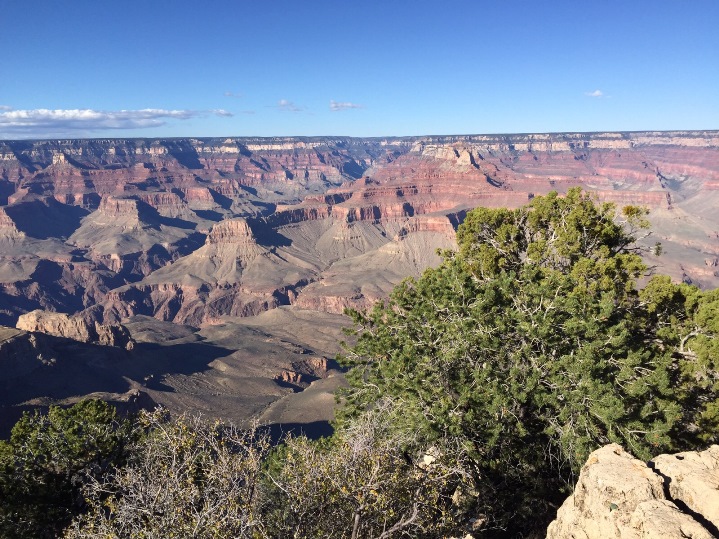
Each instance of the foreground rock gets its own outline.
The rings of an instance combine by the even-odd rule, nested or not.
[[[673,455],[662,455],[653,460],[655,471],[664,477],[668,485],[669,495],[678,505],[682,504],[690,511],[701,516],[713,524],[715,533],[719,527],[719,446],[713,446],[702,452],[686,452]]]
[[[19,317],[16,327],[21,330],[32,332],[39,332],[59,337],[63,337],[86,343],[90,343],[123,348],[130,351],[134,346],[134,341],[125,327],[119,324],[115,325],[106,325],[61,313],[48,312],[40,310],[36,310]]]
[[[559,509],[556,520],[550,524],[546,536],[551,539],[580,538],[679,538],[708,539],[716,536],[719,525],[719,446],[713,446],[706,451],[664,455],[647,464],[633,457],[616,444],[610,444],[592,453],[582,470],[574,492]]]

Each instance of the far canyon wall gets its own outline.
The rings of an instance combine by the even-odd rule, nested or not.
[[[647,244],[662,241],[667,255],[649,261],[675,278],[707,287],[719,286],[719,131],[669,132],[450,136],[393,138],[271,138],[0,141],[0,324],[15,326],[19,316],[37,309],[75,314],[87,324],[114,324],[138,315],[197,326],[218,323],[227,317],[251,316],[284,305],[339,314],[347,307],[366,307],[387,294],[398,281],[438,262],[435,249],[453,247],[455,230],[468,210],[476,206],[517,207],[539,195],[576,186],[595,192],[600,200],[649,206],[654,230]]]

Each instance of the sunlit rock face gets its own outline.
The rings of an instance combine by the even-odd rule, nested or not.
[[[361,139],[343,137],[0,141],[0,322],[14,326],[19,316],[36,308],[75,314],[90,308],[97,323],[115,323],[135,314],[196,325],[214,323],[224,316],[249,316],[284,305],[340,313],[347,307],[367,307],[390,291],[398,281],[438,262],[436,248],[452,248],[456,228],[471,207],[519,207],[538,195],[578,186],[595,193],[600,201],[648,206],[654,234],[643,241],[648,245],[661,241],[666,255],[648,261],[673,278],[711,288],[719,284],[719,134],[715,131],[447,136]]]
[[[634,539],[645,538],[682,538],[709,539],[719,534],[719,446],[715,445],[704,451],[660,455],[648,463],[639,461],[616,444],[610,444],[593,452],[582,469],[573,493],[558,510],[556,518],[547,529],[547,539],[566,539],[580,537],[589,539],[620,538]]]

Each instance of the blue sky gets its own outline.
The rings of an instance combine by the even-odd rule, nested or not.
[[[0,138],[333,135],[364,136],[622,130],[719,129],[719,0],[625,0],[579,1],[481,0],[289,1],[152,0],[115,2],[92,0],[4,0],[0,12]]]

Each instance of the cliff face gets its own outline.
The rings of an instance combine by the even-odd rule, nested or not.
[[[656,240],[663,241],[667,255],[654,263],[676,278],[708,287],[719,285],[719,222],[715,210],[719,197],[719,132],[646,132],[622,133],[499,135],[355,139],[351,138],[271,138],[0,141],[0,323],[14,325],[21,314],[38,308],[70,313],[92,308],[92,320],[112,323],[137,314],[193,324],[213,323],[225,316],[247,316],[287,304],[339,313],[344,307],[365,307],[385,295],[399,280],[437,262],[436,247],[453,247],[454,231],[468,209],[476,206],[515,207],[552,190],[563,192],[575,185],[594,192],[602,200],[651,207]]]
[[[80,317],[74,317],[61,313],[54,313],[36,310],[19,317],[16,328],[29,332],[38,332],[55,336],[70,338],[83,343],[92,343],[123,348],[127,350],[132,350],[135,344],[126,328],[121,325],[103,325],[96,322],[90,322]]]
[[[547,532],[547,539],[559,539],[581,537],[588,539],[611,538],[681,538],[708,539],[719,536],[719,446],[713,446],[703,452],[687,452],[674,455],[662,455],[647,464],[634,458],[615,443],[593,452],[582,470],[574,492],[559,509],[556,520],[551,523]]]

